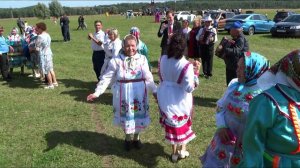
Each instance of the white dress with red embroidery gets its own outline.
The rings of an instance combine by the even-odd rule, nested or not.
[[[125,133],[128,134],[138,133],[145,129],[150,123],[149,111],[148,98],[148,89],[155,93],[156,91],[156,86],[153,80],[153,77],[149,69],[146,57],[138,53],[133,56],[129,57],[122,54],[112,58],[108,64],[108,68],[101,77],[96,89],[94,95],[98,97],[103,94],[106,89],[113,80],[114,83],[112,87],[113,93],[113,102],[114,120],[114,124],[122,127]]]
[[[157,95],[160,112],[161,116],[160,121],[165,129],[165,138],[169,143],[174,144],[186,144],[190,141],[195,138],[195,135],[191,128],[191,118],[193,106],[193,98],[192,93],[195,88],[195,80],[194,76],[193,65],[188,62],[184,57],[178,60],[173,58],[168,59],[167,55],[163,55],[160,60],[159,67],[159,73],[161,82],[158,88]]]

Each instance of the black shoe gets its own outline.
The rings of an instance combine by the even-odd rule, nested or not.
[[[137,149],[141,149],[142,148],[142,144],[140,140],[134,140],[133,142],[133,146]]]
[[[131,141],[129,141],[125,140],[124,143],[124,147],[126,151],[130,151],[131,147]]]

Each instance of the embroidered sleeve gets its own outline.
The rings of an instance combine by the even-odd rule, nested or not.
[[[216,124],[217,128],[222,128],[227,127],[225,122],[224,117],[226,106],[226,100],[230,93],[233,92],[236,86],[237,82],[237,80],[233,80],[228,86],[228,87],[224,94],[217,102],[216,117],[215,115],[216,119]]]
[[[225,128],[227,127],[224,119],[225,109],[223,107],[217,106],[216,115],[216,124],[217,128]]]
[[[116,59],[111,59],[108,65],[108,67],[106,71],[104,73],[100,78],[100,80],[97,85],[97,89],[96,87],[94,95],[98,97],[105,92],[106,88],[108,87],[111,82],[111,81],[115,81],[116,74],[117,70],[117,66]]]
[[[189,93],[193,92],[195,88],[195,77],[193,67],[192,65],[189,65],[187,69],[187,73],[186,71],[184,78],[183,76],[182,84],[184,88],[185,91]]]

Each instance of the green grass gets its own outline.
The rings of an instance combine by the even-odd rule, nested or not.
[[[14,80],[9,83],[0,80],[0,136],[0,167],[127,167],[200,167],[199,156],[203,154],[215,131],[215,103],[221,96],[226,88],[225,79],[225,69],[224,62],[214,56],[213,78],[206,80],[202,78],[199,88],[194,92],[195,102],[195,114],[193,120],[193,129],[198,136],[188,146],[191,156],[185,160],[180,161],[176,164],[171,163],[168,158],[172,148],[164,140],[164,132],[158,121],[159,116],[157,106],[152,97],[150,101],[151,124],[141,136],[144,146],[143,150],[126,152],[122,148],[124,135],[121,129],[112,125],[112,95],[108,91],[92,104],[85,101],[87,95],[93,92],[96,85],[95,75],[92,68],[90,43],[87,39],[87,33],[93,31],[93,21],[100,18],[103,22],[104,29],[112,27],[118,28],[122,37],[127,34],[131,26],[138,26],[141,30],[141,38],[147,45],[150,51],[151,62],[154,66],[154,72],[157,71],[157,62],[160,51],[160,39],[156,35],[159,25],[153,23],[154,17],[145,17],[128,20],[119,16],[85,16],[89,28],[85,31],[76,31],[77,25],[77,15],[71,18],[71,42],[63,43],[59,25],[55,25],[49,20],[45,21],[53,41],[51,47],[54,54],[54,66],[60,86],[54,90],[44,90],[39,81],[19,75],[20,69],[14,69]],[[299,47],[299,39],[289,38],[271,38],[270,34],[259,34],[252,36],[247,36],[251,50],[261,53],[274,63],[290,51]],[[14,20],[3,18],[0,22],[6,29],[6,34],[16,24]],[[30,25],[42,20],[33,18],[26,18]],[[229,36],[226,32],[222,32],[217,36],[220,40],[224,35]],[[269,18],[272,12],[262,9],[260,13],[270,12]],[[158,75],[154,73],[154,78],[158,81]],[[31,72],[28,68],[25,72],[29,74]]]

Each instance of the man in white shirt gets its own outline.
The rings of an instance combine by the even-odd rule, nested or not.
[[[104,63],[105,55],[103,44],[105,41],[105,34],[102,30],[102,23],[100,20],[96,20],[94,23],[95,27],[95,33],[89,33],[88,35],[88,39],[91,40],[91,47],[93,51],[92,61],[93,63],[93,67],[96,74],[97,79],[99,82],[99,78],[101,71],[101,69]]]

